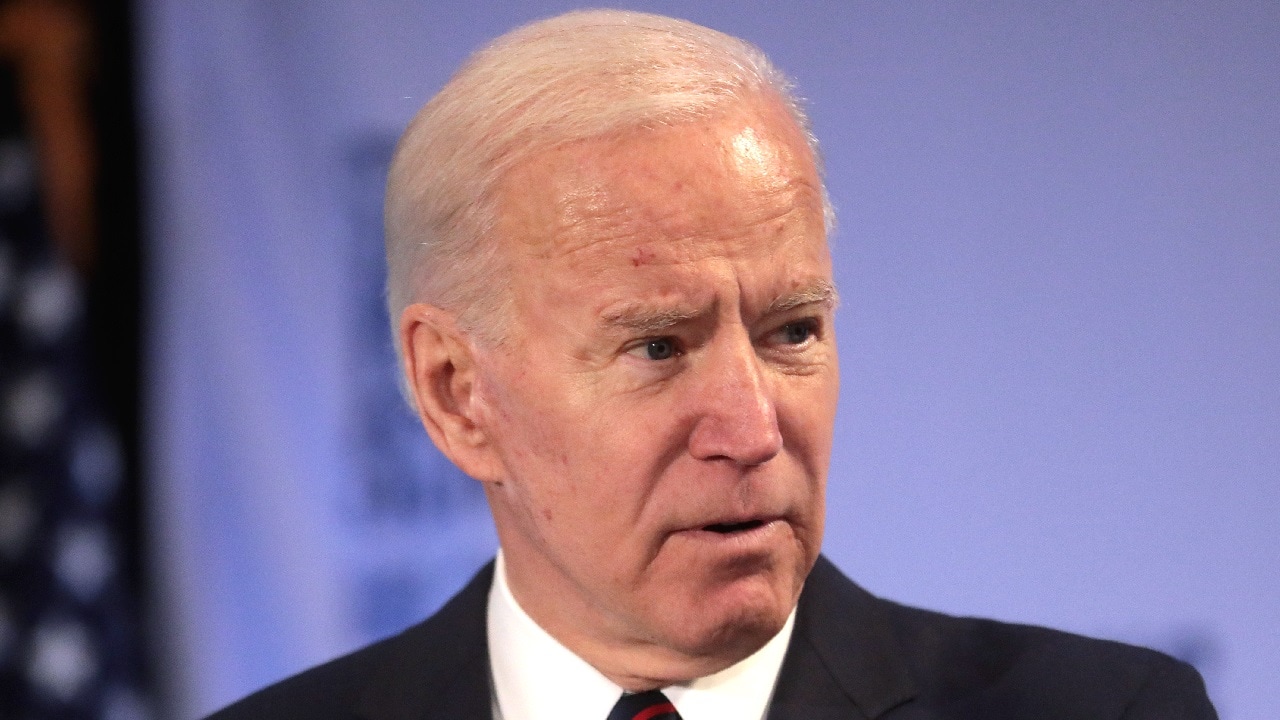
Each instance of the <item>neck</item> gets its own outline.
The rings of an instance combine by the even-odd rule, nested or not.
[[[699,653],[686,652],[611,629],[601,630],[611,624],[600,610],[580,601],[576,594],[568,591],[552,593],[545,592],[545,582],[537,593],[526,592],[531,580],[523,576],[511,553],[504,549],[506,584],[516,605],[541,629],[612,682],[628,692],[636,692],[682,684],[719,672],[746,658],[766,643],[777,631],[777,627],[762,637],[741,635],[729,643],[717,640],[715,652]],[[555,602],[544,602],[554,596]]]

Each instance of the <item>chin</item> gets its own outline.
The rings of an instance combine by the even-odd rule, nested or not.
[[[707,565],[702,573],[695,569],[702,558],[681,564],[667,589],[676,591],[665,595],[667,611],[662,620],[666,637],[665,645],[686,658],[697,658],[705,675],[725,668],[754,653],[782,629],[794,607],[816,555],[804,552],[798,543],[764,552],[749,552],[727,561],[722,557]]]
[[[709,598],[694,607],[676,633],[682,635],[687,655],[711,659],[723,669],[754,653],[781,630],[794,606],[796,593],[781,591],[770,583],[764,586],[724,588],[719,598]],[[688,623],[688,617],[698,617],[695,623]]]

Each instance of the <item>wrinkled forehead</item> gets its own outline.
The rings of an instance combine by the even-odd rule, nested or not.
[[[778,102],[763,100],[735,105],[710,117],[671,126],[637,128],[607,136],[568,143],[536,153],[510,170],[498,185],[498,239],[511,252],[536,258],[551,258],[601,244],[645,240],[673,250],[692,247],[702,240],[751,242],[759,239],[759,231],[767,225],[778,233],[825,239],[822,191],[815,163],[803,133]]]

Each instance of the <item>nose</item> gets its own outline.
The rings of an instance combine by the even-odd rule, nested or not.
[[[703,460],[726,460],[742,466],[760,465],[777,455],[783,447],[772,384],[750,339],[744,332],[743,337],[709,348],[698,369],[698,385],[688,398],[694,403],[697,419],[689,440],[689,450],[695,458]]]

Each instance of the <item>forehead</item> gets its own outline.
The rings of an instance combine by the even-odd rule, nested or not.
[[[544,152],[515,167],[499,186],[497,239],[508,273],[502,290],[510,297],[511,330],[543,335],[553,325],[562,343],[577,336],[584,347],[605,341],[621,325],[608,319],[612,314],[641,319],[634,324],[643,326],[655,318],[708,317],[716,309],[739,312],[748,323],[767,315],[777,302],[831,282],[831,266],[827,250],[821,187],[804,137],[780,107],[746,106],[707,120],[575,143]]]
[[[745,252],[774,250],[779,239],[817,241],[825,247],[821,189],[808,144],[790,117],[776,102],[762,100],[739,104],[713,117],[669,127],[641,128],[609,137],[576,142],[538,153],[513,168],[498,186],[500,214],[497,233],[507,252],[529,259],[573,262],[619,252],[636,252],[639,264],[694,260],[703,252]]]

